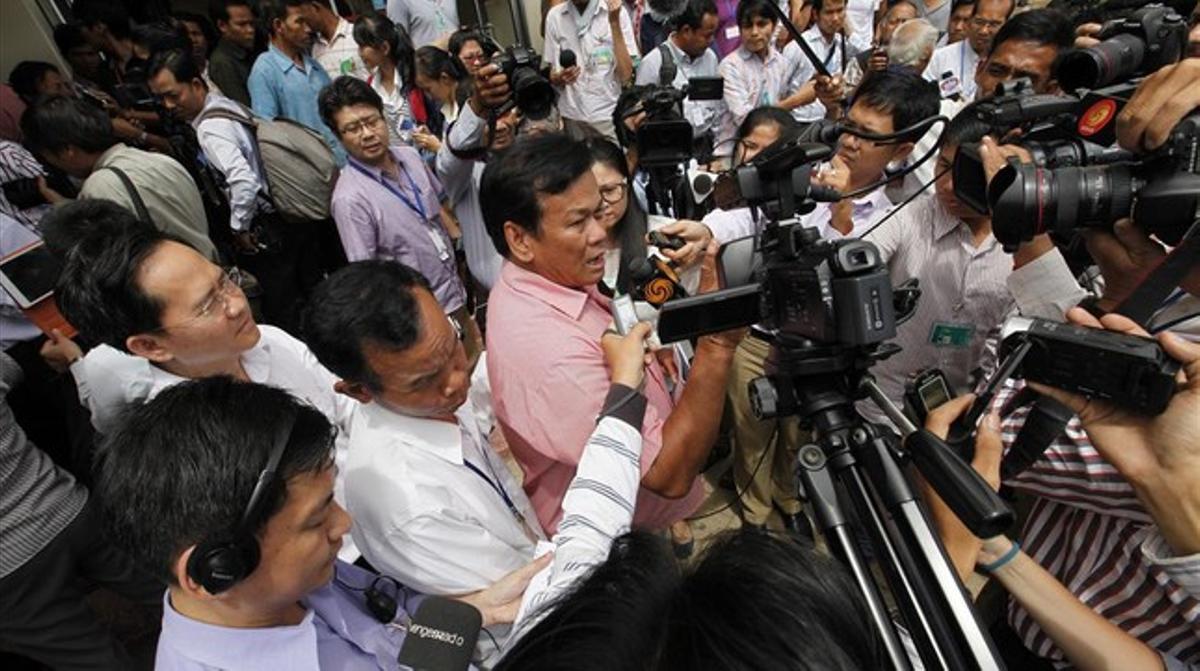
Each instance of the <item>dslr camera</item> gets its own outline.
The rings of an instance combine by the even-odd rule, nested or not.
[[[1009,164],[987,184],[976,143],[962,146],[952,168],[956,195],[975,210],[992,215],[994,236],[1010,251],[1038,234],[1049,233],[1061,240],[1070,237],[1077,229],[1110,228],[1115,221],[1127,217],[1168,245],[1177,245],[1191,226],[1200,201],[1200,111],[1178,123],[1162,148],[1139,156],[1115,146],[1117,115],[1136,89],[1136,80],[1099,88],[1088,88],[1142,75],[1178,59],[1186,43],[1186,23],[1170,9],[1153,4],[1105,28],[1108,39],[1091,48],[1072,53],[1061,61],[1055,75],[1073,95],[1030,95],[1019,85],[1004,88],[997,97],[977,104],[973,111],[1000,136],[1020,127],[1023,132],[1017,143],[1032,154],[1033,164]]]
[[[556,99],[556,94],[548,79],[541,72],[541,58],[537,52],[527,47],[516,45],[492,55],[491,60],[506,75],[515,105],[525,117],[535,120],[545,119],[552,112]]]

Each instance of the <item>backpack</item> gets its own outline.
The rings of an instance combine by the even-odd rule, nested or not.
[[[331,217],[330,205],[335,184],[339,171],[332,151],[321,135],[304,125],[285,118],[268,119],[255,115],[248,110],[243,114],[226,109],[212,108],[199,114],[197,122],[212,118],[226,119],[238,123],[251,130],[255,138],[270,191],[271,200],[280,214],[288,220],[303,221],[325,220]]]

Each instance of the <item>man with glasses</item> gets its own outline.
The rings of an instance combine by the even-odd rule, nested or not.
[[[137,221],[128,211],[106,200],[75,201],[52,211],[43,224],[48,245],[63,253],[64,262],[55,297],[66,319],[86,338],[101,343],[85,354],[64,338],[52,354],[69,367],[77,385],[80,401],[89,411],[98,434],[114,432],[122,412],[129,406],[145,403],[163,390],[182,381],[221,375],[280,387],[317,408],[344,431],[358,403],[334,391],[335,378],[318,362],[305,345],[280,329],[255,323],[235,272],[228,274],[185,243]]]
[[[454,316],[468,331],[468,355],[473,365],[481,349],[481,338],[466,305],[466,292],[457,270],[454,244],[448,235],[443,206],[447,200],[442,184],[412,147],[390,145],[382,99],[366,82],[342,76],[320,93],[319,102],[321,117],[346,149],[349,156],[348,163],[341,171],[332,199],[331,208],[348,261],[382,259],[399,261],[423,274],[444,312]]]
[[[1011,14],[1014,7],[1014,0],[980,0],[975,3],[973,13],[967,23],[965,39],[936,49],[924,73],[925,79],[939,83],[943,97],[948,98],[956,97],[966,103],[976,98],[977,86],[975,73],[981,58],[989,52],[993,38]]]

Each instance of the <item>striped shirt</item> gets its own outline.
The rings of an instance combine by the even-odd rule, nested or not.
[[[765,59],[760,57],[741,47],[724,58],[718,67],[718,72],[724,82],[724,99],[725,107],[717,137],[715,152],[717,156],[726,156],[732,153],[732,141],[735,136],[737,128],[751,111],[757,107],[777,105],[779,101],[787,97],[793,66],[781,53],[771,46]]]
[[[509,638],[504,647],[509,648],[548,614],[556,602],[598,565],[605,561],[615,538],[629,531],[640,486],[642,437],[639,429],[646,406],[645,397],[624,386],[613,384],[605,404],[606,410],[588,440],[576,472],[563,499],[561,521],[551,543],[540,542],[537,555],[554,550],[553,563],[534,576],[525,592]]]
[[[89,494],[71,475],[57,466],[48,455],[29,442],[7,402],[8,392],[18,384],[22,377],[21,367],[5,353],[0,352],[0,518],[3,530],[0,546],[0,578],[8,576],[34,557],[74,520],[86,503]]]
[[[1130,484],[1092,445],[1076,416],[1069,422],[1064,436],[1055,441],[1038,461],[1006,484],[1037,497],[1021,534],[1025,551],[1094,611],[1166,656],[1190,664],[1200,664],[1200,555],[1174,557]],[[1007,282],[1023,315],[1062,319],[1062,312],[1084,295],[1056,250],[1013,272]],[[1008,621],[1029,649],[1065,667],[1064,656],[1024,609],[1011,602]],[[1200,320],[1195,317],[1198,300],[1185,298],[1172,301],[1150,321],[1151,332],[1167,327],[1185,337],[1195,333]],[[1028,413],[1028,407],[1017,409],[1002,421],[1002,439],[1006,450],[1011,447]],[[1025,384],[1011,380],[998,392],[992,409],[1002,408]]]
[[[5,184],[17,180],[45,175],[45,170],[33,155],[20,144],[6,140],[0,140],[0,182]],[[4,192],[0,190],[0,213],[11,217],[35,233],[40,234],[40,220],[52,207],[48,204],[37,205],[23,210],[18,208],[10,202]]]
[[[918,279],[921,295],[915,313],[899,327],[894,342],[902,347],[902,351],[876,364],[871,371],[885,394],[898,405],[902,403],[906,378],[920,370],[935,366],[943,371],[953,389],[963,393],[969,389],[973,371],[980,365],[987,336],[1001,324],[1014,305],[1005,281],[1012,270],[1012,259],[990,233],[978,244],[974,243],[972,229],[952,215],[932,196],[920,196],[864,238],[876,244],[887,267],[894,287],[912,279]],[[872,422],[887,422],[886,418],[873,402],[859,403],[859,411]]]

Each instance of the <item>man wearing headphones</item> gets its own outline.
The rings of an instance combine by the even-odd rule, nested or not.
[[[395,669],[405,630],[402,625],[423,598],[390,578],[381,577],[336,559],[351,518],[334,500],[333,427],[322,413],[276,388],[220,376],[176,384],[130,412],[125,422],[110,436],[96,487],[114,541],[168,584],[155,669]],[[512,620],[529,579],[549,562],[549,555],[512,573],[484,590],[459,598],[480,610],[484,625]]]
[[[160,670],[241,669],[396,669],[407,622],[423,597],[389,577],[379,576],[339,560],[337,555],[352,519],[333,498],[335,429],[325,415],[281,389],[221,376],[177,383],[128,413],[105,443],[96,488],[113,542],[168,584],[155,667]],[[613,372],[612,399],[602,411],[584,452],[595,457],[581,461],[575,482],[608,482],[620,475],[623,462],[636,463],[641,450],[640,428],[647,401],[642,393],[644,326],[603,347]],[[549,552],[478,591],[454,597],[480,610],[482,627],[513,622],[529,582],[552,561]],[[583,525],[604,524],[604,506],[582,512]]]

